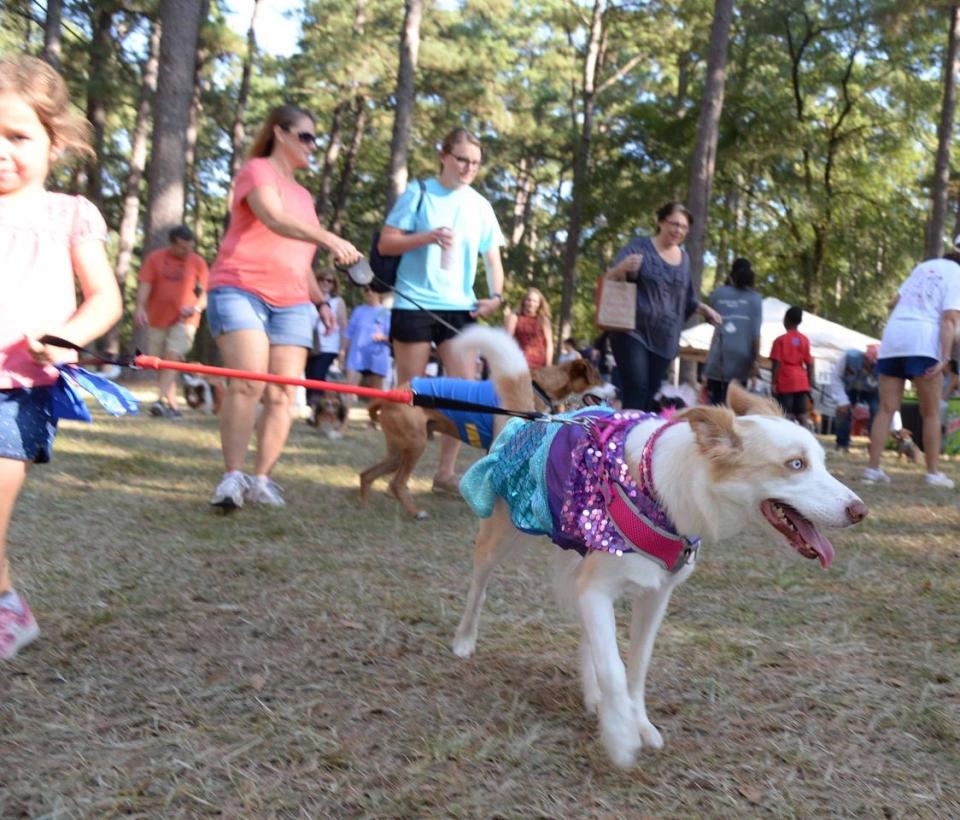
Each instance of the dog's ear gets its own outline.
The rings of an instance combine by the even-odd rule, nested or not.
[[[767,415],[781,417],[783,416],[782,408],[775,402],[767,398],[750,393],[735,380],[730,380],[726,396],[726,403],[738,416],[747,415]]]
[[[691,425],[699,450],[713,461],[725,461],[733,458],[743,449],[742,440],[734,428],[735,416],[731,410],[723,407],[695,407],[683,411],[678,415]]]

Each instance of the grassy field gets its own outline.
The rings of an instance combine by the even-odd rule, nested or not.
[[[356,415],[349,439],[330,443],[299,422],[275,477],[286,489],[288,509],[247,508],[224,518],[206,505],[221,470],[215,420],[194,413],[178,424],[145,417],[63,425],[53,463],[33,470],[17,508],[10,538],[14,572],[42,627],[41,639],[0,671],[0,818],[13,817],[670,817],[955,817],[960,815],[960,519],[954,493],[925,487],[919,468],[888,461],[892,486],[858,486],[864,447],[830,461],[872,508],[866,524],[833,537],[838,559],[827,572],[770,538],[707,545],[695,576],[676,593],[656,647],[648,689],[648,707],[667,744],[628,774],[611,768],[598,744],[595,720],[582,711],[575,665],[576,632],[551,602],[547,546],[501,570],[491,587],[476,657],[462,662],[448,650],[467,585],[474,522],[460,499],[428,495],[437,448],[433,443],[412,486],[426,497],[430,522],[410,522],[379,485],[368,510],[357,506],[357,470],[379,459],[383,440]],[[957,462],[944,470],[960,481]]]

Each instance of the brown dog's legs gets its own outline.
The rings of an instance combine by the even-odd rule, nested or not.
[[[399,468],[391,480],[389,486],[389,490],[398,500],[409,514],[418,519],[422,520],[428,517],[426,511],[419,508],[415,503],[408,487],[408,482],[426,447],[426,438],[424,434],[408,444],[400,452],[400,459]]]
[[[401,462],[401,453],[398,451],[390,451],[384,460],[374,465],[363,471],[360,475],[360,488],[361,504],[366,505],[369,499],[369,490],[374,481],[378,478],[396,471],[399,467]]]

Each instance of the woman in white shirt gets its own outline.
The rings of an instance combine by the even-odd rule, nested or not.
[[[341,332],[348,322],[344,300],[339,295],[339,284],[336,273],[332,268],[324,268],[317,273],[317,281],[320,289],[335,318],[335,324],[328,330],[318,316],[314,332],[314,346],[307,360],[306,367],[306,378],[324,381],[327,377],[328,371],[339,355],[341,344]],[[312,409],[311,423],[314,423],[317,403],[322,395],[320,390],[307,390],[307,403]]]
[[[880,403],[872,425],[869,466],[865,468],[863,478],[868,483],[889,482],[889,476],[879,467],[893,415],[900,409],[906,379],[911,380],[916,390],[923,424],[923,447],[927,471],[926,482],[933,487],[952,488],[955,483],[938,469],[941,438],[940,421],[940,399],[944,375],[954,343],[960,310],[960,251],[948,253],[941,259],[927,260],[917,265],[898,291],[892,312],[883,333],[877,364]]]

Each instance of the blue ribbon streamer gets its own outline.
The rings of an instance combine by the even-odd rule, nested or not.
[[[78,366],[70,364],[57,366],[61,375],[52,390],[52,411],[55,418],[91,422],[92,418],[81,391],[85,391],[94,397],[104,410],[114,416],[129,414],[136,416],[139,412],[139,400],[134,397],[130,391],[102,376],[90,372]]]

